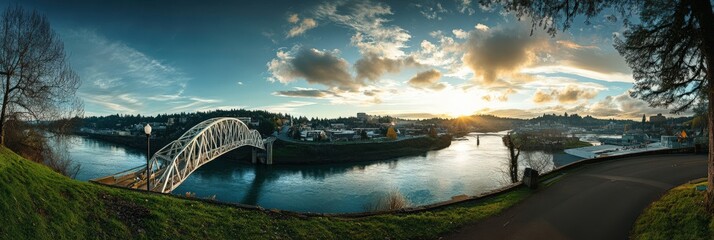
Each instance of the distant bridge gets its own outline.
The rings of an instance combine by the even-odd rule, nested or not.
[[[261,149],[267,151],[266,164],[272,164],[272,144],[276,139],[272,137],[263,139],[258,131],[249,129],[243,122],[236,118],[222,117],[209,119],[198,124],[187,131],[179,138],[166,145],[154,154],[149,161],[150,174],[147,178],[146,165],[139,166],[116,174],[91,180],[99,183],[130,188],[146,189],[147,180],[150,181],[151,191],[167,193],[172,191],[188,178],[190,174],[203,165],[226,153],[243,146],[253,146],[252,162],[256,163],[256,149]]]

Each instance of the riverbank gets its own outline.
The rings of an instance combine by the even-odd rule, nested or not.
[[[451,135],[443,135],[436,138],[425,136],[396,141],[332,143],[288,142],[280,140],[275,140],[273,151],[274,164],[334,163],[361,162],[383,160],[424,154],[429,151],[442,149],[451,146]],[[112,143],[139,150],[146,151],[146,139],[142,137],[128,136],[120,136],[84,133],[77,133],[76,135]],[[246,148],[239,149],[226,153],[225,156],[250,161],[250,150]],[[155,152],[172,141],[162,138],[151,138],[151,153]]]
[[[545,135],[531,134],[519,134],[514,134],[515,141],[520,145],[520,150],[541,151],[554,151],[575,148],[591,146],[593,145],[591,143],[582,141],[575,137],[549,136]]]
[[[451,146],[452,135],[444,135],[434,138],[426,136],[418,137],[396,141],[372,142],[344,143],[307,143],[289,142],[278,140],[274,143],[273,153],[274,163],[285,164],[324,163],[335,163],[358,162],[383,160],[424,154],[429,151],[442,149]]]
[[[464,225],[496,214],[529,196],[532,192],[524,187],[517,187],[500,194],[446,206],[435,210],[412,213],[395,212],[374,216],[356,218],[311,216],[275,210],[251,209],[201,200],[184,199],[168,195],[114,188],[73,180],[53,172],[46,167],[23,159],[7,149],[0,147],[0,211],[5,222],[0,225],[0,235],[9,239],[37,238],[42,239],[131,239],[280,239],[431,239]]]
[[[712,239],[714,236],[714,227],[712,224],[712,216],[708,214],[703,203],[705,199],[705,191],[696,190],[699,188],[706,189],[706,179],[697,180],[676,187],[670,190],[659,199],[651,204],[638,218],[631,233],[631,239]]]

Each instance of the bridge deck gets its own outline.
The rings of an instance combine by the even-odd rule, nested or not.
[[[148,162],[151,167],[152,174],[147,178],[145,166],[142,166],[109,176],[90,180],[104,184],[139,189],[146,189],[148,179],[151,183],[152,191],[168,193],[182,183],[196,169],[222,155],[237,148],[244,146],[250,146],[268,151],[268,164],[272,164],[272,144],[275,138],[271,137],[264,139],[258,131],[249,128],[237,118],[221,117],[205,120],[186,131],[182,136],[168,144],[155,153]]]
[[[107,185],[117,186],[126,188],[141,189],[146,189],[146,172],[143,167],[141,170],[130,172],[126,172],[94,179],[89,180],[91,181]],[[165,169],[161,169],[151,174],[152,186],[152,191],[157,191],[158,187],[155,180],[162,175]]]

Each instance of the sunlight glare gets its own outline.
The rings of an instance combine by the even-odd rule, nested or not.
[[[452,117],[469,116],[475,114],[476,110],[483,107],[484,102],[480,99],[478,94],[471,92],[466,92],[459,90],[454,90],[452,91],[444,91],[440,98],[439,105],[441,105],[446,114]]]

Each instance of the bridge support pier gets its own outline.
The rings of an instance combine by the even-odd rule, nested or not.
[[[273,142],[271,141],[267,143],[266,144],[266,149],[267,155],[266,164],[271,165],[273,164]]]
[[[251,148],[252,152],[251,163],[256,164],[257,162],[257,148],[253,147]]]

